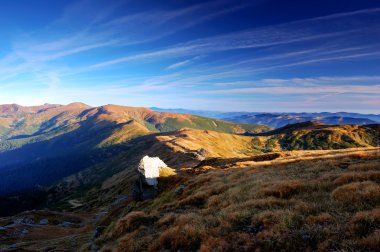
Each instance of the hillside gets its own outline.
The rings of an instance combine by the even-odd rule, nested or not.
[[[65,106],[59,105],[46,105],[34,107],[25,107],[14,105],[5,105],[1,107],[0,120],[1,125],[0,138],[0,195],[11,193],[31,188],[37,185],[47,185],[97,163],[104,159],[105,155],[113,155],[119,147],[112,148],[137,137],[153,133],[173,131],[184,127],[222,132],[241,134],[268,131],[269,127],[257,125],[242,125],[196,116],[171,113],[159,113],[146,108],[129,107],[113,105],[109,105],[97,107],[91,107],[82,103],[74,103]]]
[[[10,153],[24,153],[23,158],[30,156],[35,153],[30,151],[38,146],[39,150],[48,150],[51,154],[55,150],[61,154],[66,140],[71,137],[79,142],[74,142],[83,148],[94,145],[94,149],[62,156],[34,160],[27,164],[10,169],[6,167],[0,171],[1,188],[4,192],[20,188],[18,181],[22,181],[23,188],[30,188],[37,184],[46,186],[56,183],[49,191],[45,197],[54,199],[49,204],[58,209],[70,209],[69,200],[75,200],[88,203],[93,206],[99,206],[106,203],[110,203],[111,199],[120,197],[131,189],[132,183],[136,178],[135,167],[144,155],[158,156],[173,168],[196,167],[202,160],[215,157],[234,158],[249,157],[256,154],[288,150],[337,149],[355,147],[379,146],[380,132],[379,125],[338,125],[332,126],[315,123],[305,123],[290,125],[270,132],[242,135],[230,134],[208,130],[198,130],[187,128],[170,132],[152,132],[143,127],[137,120],[143,120],[138,118],[128,123],[123,123],[111,130],[112,134],[99,135],[99,131],[88,130],[76,132],[72,135],[65,134],[62,138],[46,141],[47,145],[37,143],[0,155],[3,159]],[[113,113],[94,113],[98,115],[95,121],[100,117],[117,119],[122,117]],[[87,136],[92,142],[82,142]],[[27,200],[25,206],[30,207]],[[53,164],[55,169],[50,169]],[[141,111],[138,115],[144,115]],[[72,192],[81,192],[76,194]]]
[[[105,251],[175,251],[179,250],[224,251],[275,251],[279,250],[294,251],[364,250],[375,251],[379,245],[380,169],[380,149],[371,149],[340,151],[324,151],[283,153],[284,157],[271,161],[251,163],[247,166],[232,164],[230,169],[216,170],[199,175],[184,175],[180,178],[172,178],[172,183],[166,183],[160,196],[153,200],[129,205],[127,212],[114,210],[99,223],[107,226],[104,234],[94,242]],[[184,185],[183,193],[175,193],[179,185]]]
[[[369,124],[376,124],[377,122],[370,119],[364,118],[360,118],[337,116],[308,116],[281,114],[276,114],[264,113],[266,114],[246,115],[239,115],[234,117],[224,118],[222,119],[224,120],[236,123],[261,124],[269,126],[275,128],[279,128],[287,125],[288,124],[292,124],[310,121],[333,125],[340,124],[358,124],[362,125]]]
[[[344,223],[364,211],[371,211],[377,207],[377,201],[367,201],[351,208],[342,205],[340,201],[327,200],[336,188],[334,180],[358,166],[370,167],[368,172],[349,175],[378,184],[376,174],[379,161],[379,149],[375,147],[380,145],[380,125],[327,125],[315,122],[306,122],[289,125],[273,130],[265,126],[237,124],[191,115],[155,112],[146,108],[137,108],[109,105],[94,108],[80,103],[63,106],[57,105],[31,109],[6,109],[2,116],[9,130],[2,135],[0,158],[0,189],[4,195],[0,199],[0,216],[14,216],[0,218],[0,243],[8,246],[16,242],[18,246],[34,251],[49,246],[58,249],[87,251],[89,242],[93,246],[125,251],[126,245],[136,251],[179,250],[189,247],[194,250],[216,246],[222,251],[229,250],[250,251],[253,247],[266,251],[284,247],[288,250],[315,249],[325,246],[334,246],[324,238],[345,230]],[[146,155],[159,157],[173,170],[160,179],[158,199],[136,203],[131,196],[132,188],[138,176],[136,168],[141,158]],[[372,241],[367,243],[363,237],[356,233],[338,239],[340,248],[345,249],[348,245],[373,247]],[[329,231],[319,231],[309,219],[325,217],[327,213],[333,217],[331,221],[322,222]],[[311,212],[303,212],[302,207],[309,204],[310,193],[315,191],[313,199],[318,198],[329,204],[308,206]],[[106,228],[102,236],[91,238],[95,226]],[[179,238],[174,235],[178,230],[187,230],[186,236]],[[376,235],[371,228],[366,227],[365,236]],[[173,236],[173,243],[169,241],[159,233]],[[181,184],[185,189],[183,193],[174,193]],[[194,223],[196,230],[183,223]],[[45,220],[49,219],[49,224],[35,224]],[[66,243],[69,235],[75,242]],[[21,212],[29,209],[40,209],[44,210]],[[317,230],[326,236],[317,236]],[[342,210],[342,216],[334,212]],[[354,243],[346,243],[351,237]],[[244,204],[251,201],[253,205]]]
[[[73,213],[65,213],[45,211],[32,211],[21,213],[14,217],[0,218],[1,248],[9,248],[31,251],[51,250],[76,251],[91,251],[97,248],[103,251],[176,251],[180,250],[205,251],[250,251],[258,249],[262,251],[284,250],[289,251],[325,250],[375,251],[378,246],[378,208],[380,207],[379,178],[380,148],[362,148],[340,150],[280,152],[277,158],[265,159],[263,155],[235,158],[219,158],[213,162],[200,163],[194,170],[179,169],[176,176],[163,177],[159,179],[159,196],[153,200],[135,202],[125,196],[107,204],[95,212],[83,209]],[[104,192],[98,192],[98,196],[102,196]],[[34,224],[42,222],[46,223],[42,225]]]
[[[353,145],[348,145],[347,139],[339,136],[343,134],[357,134],[355,145],[361,147],[380,146],[374,142],[365,142],[369,139],[379,140],[380,129],[369,131],[364,130],[361,134],[350,132],[351,128],[356,126],[335,126],[332,131],[324,129],[325,125],[313,123],[302,123],[304,124],[290,126],[278,130],[251,136],[234,135],[206,130],[196,130],[187,128],[171,132],[146,135],[129,141],[127,145],[118,146],[118,149],[112,151],[99,162],[68,178],[57,186],[52,188],[50,194],[55,195],[71,195],[60,199],[58,207],[70,207],[65,203],[73,199],[95,205],[110,203],[110,199],[120,197],[124,194],[127,194],[136,178],[135,168],[140,160],[144,155],[157,156],[173,168],[186,168],[193,169],[204,162],[213,158],[249,158],[257,154],[267,153],[275,150],[279,151],[292,150],[333,149],[346,148]],[[322,128],[327,132],[326,145],[323,141],[313,138],[314,135],[319,135]],[[70,194],[76,190],[81,190],[80,196]],[[294,142],[287,142],[295,136],[299,136],[298,140]]]
[[[355,147],[380,146],[380,124],[362,125],[327,125],[315,122],[305,122],[296,124],[288,125],[278,129],[261,134],[256,134],[257,138],[256,139],[257,145],[267,149],[268,151],[275,150],[285,150],[330,149],[351,148]]]
[[[106,157],[101,161],[96,164],[90,165],[86,169],[66,178],[49,189],[49,198],[55,198],[50,207],[54,207],[57,209],[70,209],[69,201],[74,200],[80,202],[86,202],[88,207],[100,206],[106,204],[110,204],[113,200],[121,197],[126,194],[129,194],[133,184],[137,177],[135,168],[138,164],[141,158],[146,155],[152,156],[156,156],[163,160],[171,167],[176,169],[185,168],[185,167],[190,169],[200,164],[203,160],[217,157],[230,158],[235,157],[244,158],[249,157],[256,153],[260,153],[252,146],[252,137],[228,134],[212,131],[197,130],[187,128],[171,132],[146,135],[129,141],[127,145],[122,147],[118,146],[118,151]]]

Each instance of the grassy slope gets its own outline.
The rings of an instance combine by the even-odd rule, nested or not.
[[[51,139],[58,136],[64,135],[80,128],[84,130],[96,132],[97,129],[102,129],[108,126],[114,126],[106,137],[99,146],[101,147],[119,143],[148,133],[173,131],[185,127],[196,129],[214,130],[219,132],[234,133],[257,133],[267,131],[272,128],[260,125],[239,125],[231,123],[197,116],[168,113],[159,113],[146,108],[115,106],[117,105],[108,105],[95,108],[91,108],[83,104],[74,103],[66,106],[53,107],[37,113],[34,109],[31,113],[21,112],[16,112],[13,114],[0,115],[0,139],[2,139],[0,146],[0,152],[19,148],[27,144]],[[136,129],[132,129],[128,124],[132,123]]]
[[[96,226],[106,226],[105,233],[94,242],[105,251],[253,251],[258,249],[262,251],[312,251],[316,250],[325,251],[335,250],[350,251],[376,251],[379,245],[380,171],[380,148],[364,148],[333,151],[295,151],[282,153],[280,158],[269,161],[247,163],[245,157],[239,162],[235,159],[221,159],[213,172],[207,167],[198,167],[196,173],[182,172],[176,176],[161,178],[159,184],[160,194],[156,199],[138,203],[128,200],[109,206],[108,213],[97,221]],[[17,243],[18,250],[39,251],[48,249],[76,251],[90,251],[88,243],[94,231],[92,222],[93,214],[66,213],[62,214],[43,211],[24,212],[16,217],[0,218],[0,227],[21,216],[31,216],[34,220],[49,219],[49,225],[43,226],[17,225],[7,230],[0,231],[0,247]],[[25,229],[30,232],[16,239],[6,235],[15,232],[20,232]],[[75,222],[72,228],[64,228],[58,225],[64,221]],[[180,184],[186,186],[182,194],[174,193]],[[231,169],[219,169],[220,164]]]
[[[375,149],[357,149],[341,151],[316,151],[283,153],[284,157],[271,161],[267,161],[243,168],[241,163],[234,164],[237,168],[216,170],[196,176],[187,174],[173,177],[168,181],[163,179],[160,197],[153,200],[135,204],[129,204],[127,208],[122,207],[111,212],[102,223],[108,225],[105,234],[96,242],[106,251],[172,251],[180,250],[223,251],[251,251],[257,249],[264,251],[284,250],[289,251],[326,250],[375,250],[379,247],[380,229],[380,148]],[[174,191],[180,183],[186,186],[183,194],[177,195]]]
[[[254,149],[252,148],[251,137],[228,134],[212,131],[195,130],[186,128],[178,131],[144,136],[133,140],[129,141],[127,146],[123,146],[112,154],[112,149],[117,147],[110,147],[110,156],[86,169],[67,178],[51,189],[58,199],[60,198],[59,204],[54,206],[66,209],[70,207],[67,203],[69,199],[77,199],[86,203],[87,207],[91,207],[110,204],[114,198],[117,198],[130,193],[131,186],[136,178],[136,172],[135,168],[140,160],[145,155],[158,156],[173,168],[189,167],[193,167],[199,164],[201,160],[197,155],[200,154],[206,158],[219,157],[248,157],[254,153]],[[60,195],[66,195],[62,199]],[[76,188],[71,185],[78,185]],[[72,193],[74,191],[79,193]]]
[[[109,105],[93,108],[76,103],[65,106],[51,107],[37,113],[35,109],[25,112],[26,108],[13,114],[1,115],[4,122],[10,122],[7,118],[13,116],[14,122],[8,125],[11,129],[7,131],[1,128],[0,157],[1,177],[5,178],[0,183],[0,193],[11,193],[29,188],[35,184],[47,185],[49,181],[53,182],[61,178],[91,166],[93,162],[83,165],[83,160],[92,159],[98,163],[100,158],[92,158],[94,152],[108,152],[108,149],[138,137],[162,131],[177,130],[185,126],[200,129],[213,129],[220,132],[242,133],[249,132],[260,132],[271,129],[265,126],[249,125],[236,125],[231,123],[188,115],[155,112],[149,109]],[[25,180],[26,183],[20,186],[18,181]],[[44,178],[42,175],[44,170],[49,171]],[[77,165],[69,160],[78,160]],[[55,165],[58,161],[59,165]]]
[[[79,189],[70,187],[71,184],[86,185],[80,190],[80,194],[65,193],[72,198],[78,197],[80,201],[88,202],[89,206],[98,206],[103,204],[109,204],[113,199],[129,193],[132,184],[136,177],[136,173],[135,168],[141,158],[145,155],[158,156],[173,168],[194,167],[198,165],[203,158],[212,158],[216,157],[227,158],[242,158],[265,152],[268,150],[270,142],[266,136],[244,136],[227,134],[208,130],[202,130],[184,129],[177,131],[145,136],[129,141],[126,149],[121,149],[102,161],[69,178],[70,183],[66,182],[60,184],[59,188]],[[59,202],[70,200],[66,196]],[[283,150],[277,141],[278,151]]]
[[[380,146],[380,124],[370,125],[326,125],[318,123],[312,123],[308,122],[286,126],[279,129],[258,135],[254,140],[256,144],[262,151],[285,150],[301,150],[314,149],[318,150],[329,149],[352,148],[357,147]]]
[[[157,124],[156,127],[158,129],[162,132],[173,131],[182,128],[188,128],[208,130],[212,130],[220,132],[231,133],[246,133],[244,132],[258,133],[270,130],[270,127],[262,125],[234,124],[229,122],[207,118],[198,116],[186,115],[189,118],[186,120],[179,120],[175,118],[168,118],[161,124]]]

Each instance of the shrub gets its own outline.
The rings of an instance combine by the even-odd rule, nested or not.
[[[333,221],[333,216],[328,213],[321,213],[317,215],[308,216],[306,219],[306,223],[311,224],[320,224],[327,223]]]
[[[224,211],[224,216],[226,221],[230,224],[236,227],[237,228],[244,225],[249,225],[251,219],[254,214],[252,210],[243,208],[244,209],[236,209],[236,208],[232,211]]]
[[[228,249],[230,246],[230,244],[223,238],[212,237],[208,237],[202,244],[200,248],[199,252],[214,252],[218,251],[222,252],[223,251],[228,251]]]
[[[144,212],[140,211],[135,211],[128,214],[117,222],[115,227],[111,235],[114,236],[119,236],[122,234],[126,232],[130,232],[138,228],[139,226],[144,224],[147,225],[153,222],[154,222],[154,218],[152,217],[147,216]]]
[[[257,199],[251,199],[243,203],[242,205],[245,209],[247,206],[247,208],[266,209],[275,209],[282,208],[288,205],[291,205],[291,202],[288,201],[283,199],[279,199],[274,197],[267,197],[269,198]]]
[[[187,205],[198,206],[198,207],[203,205],[209,197],[208,193],[206,192],[200,191],[183,199],[178,202],[179,206],[183,206]]]
[[[270,185],[265,186],[260,192],[262,195],[267,196],[272,196],[280,198],[288,198],[299,191],[300,190],[304,188],[305,186],[304,182],[300,180],[285,180],[287,181],[282,181],[276,182]]]
[[[380,186],[373,182],[366,181],[364,182],[356,182],[344,185],[337,188],[332,192],[332,198],[337,201],[344,203],[353,203],[351,204],[366,203],[375,204],[380,201]]]
[[[368,172],[353,172],[345,173],[334,180],[334,183],[338,185],[341,185],[353,182],[370,180],[373,181],[380,181],[380,172],[376,171],[370,171]]]
[[[116,252],[120,252],[129,251],[133,252],[142,251],[146,251],[147,248],[154,238],[151,235],[150,236],[146,227],[140,227],[138,229],[126,234],[119,240],[118,245]]]
[[[377,230],[368,236],[364,238],[359,240],[359,244],[360,244],[364,247],[373,251],[378,251],[378,250],[380,247],[380,229],[377,229]]]
[[[204,230],[199,227],[195,227],[190,223],[183,226],[175,226],[170,228],[166,230],[160,235],[159,240],[159,247],[173,251],[185,250],[186,251],[197,251],[200,247],[202,237],[205,236]],[[156,249],[158,250],[159,248],[150,248],[154,251]]]
[[[356,171],[363,171],[378,170],[379,168],[379,163],[377,162],[373,162],[375,163],[362,163],[352,164],[349,166],[349,170]]]
[[[174,223],[175,219],[176,219],[176,215],[173,213],[168,213],[170,214],[166,214],[157,221],[157,225],[159,226],[163,226],[170,225],[173,223]]]
[[[264,226],[265,228],[269,228],[275,225],[280,223],[283,218],[287,215],[287,212],[282,210],[277,210],[273,211],[264,211],[257,214],[253,217],[252,221],[252,225],[255,226]]]
[[[188,224],[191,224],[197,226],[201,226],[202,222],[202,220],[201,216],[195,213],[188,213],[186,214],[178,215],[178,216],[175,221],[174,224],[178,226],[184,226]]]
[[[355,214],[350,223],[350,231],[354,234],[361,235],[359,236],[364,236],[376,229],[380,227],[380,208],[377,208],[372,210],[359,212]]]

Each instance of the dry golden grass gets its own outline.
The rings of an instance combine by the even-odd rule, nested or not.
[[[298,191],[304,189],[305,185],[304,181],[298,180],[289,180],[285,181],[272,182],[268,185],[264,185],[262,189],[259,191],[265,196],[272,196],[282,198],[287,198]]]
[[[279,159],[255,163],[252,167],[209,170],[197,175],[187,176],[181,180],[185,187],[184,192],[179,195],[174,194],[175,187],[167,187],[158,198],[138,204],[133,208],[139,213],[131,213],[122,218],[114,227],[110,226],[107,232],[113,235],[111,240],[107,234],[97,241],[100,245],[119,251],[173,251],[330,251],[334,250],[345,251],[373,251],[378,248],[380,224],[380,201],[379,168],[380,160],[379,149],[348,150],[346,154],[342,151],[326,151],[286,153]]]
[[[305,222],[312,225],[315,224],[321,224],[325,223],[332,222],[334,218],[331,214],[327,213],[320,213],[316,215],[311,215],[306,218]]]
[[[119,236],[127,231],[130,231],[135,229],[140,226],[140,225],[145,219],[147,217],[145,213],[141,211],[136,211],[130,213],[118,221],[112,233],[112,236]]]
[[[363,238],[358,241],[358,243],[362,245],[364,247],[372,250],[373,251],[378,251],[380,247],[380,229],[378,229],[371,234],[366,237]]]
[[[350,231],[356,234],[363,236],[367,234],[377,228],[380,228],[380,208],[378,208],[368,211],[362,211],[355,214],[352,218],[350,222]]]
[[[366,180],[378,182],[380,181],[380,172],[378,171],[369,171],[367,172],[351,172],[345,173],[340,176],[336,179],[334,181],[335,184],[340,185],[358,181],[366,181]]]
[[[200,246],[201,241],[203,234],[205,231],[198,226],[194,226],[192,223],[188,223],[188,224],[171,227],[161,233],[158,243],[151,245],[150,250],[153,251],[162,250],[160,249],[166,250],[177,251],[182,250],[193,251],[197,250]]]
[[[162,143],[175,151],[180,152],[196,151],[201,149],[205,150],[206,157],[246,157],[252,154],[253,148],[251,141],[252,141],[252,137],[223,133],[214,131],[194,130],[196,129],[183,128],[177,132],[155,137]]]
[[[332,192],[332,198],[337,201],[348,204],[355,204],[370,203],[377,204],[380,200],[380,187],[377,183],[368,181],[362,182],[356,182],[344,185],[337,188]]]
[[[176,175],[176,174],[175,170],[168,167],[164,168],[161,168],[159,172],[159,176],[162,177],[168,177]]]

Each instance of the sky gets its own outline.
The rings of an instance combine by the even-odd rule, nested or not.
[[[280,112],[301,112],[342,111],[368,113],[380,113],[380,0],[254,0],[250,1],[228,0],[205,1],[185,0],[148,1],[144,0],[63,0],[59,1],[41,0],[1,0],[0,8],[0,104],[16,103],[22,105],[35,105],[47,103],[66,104],[73,102],[83,102],[93,106],[108,104],[169,108],[180,108],[225,111]]]

